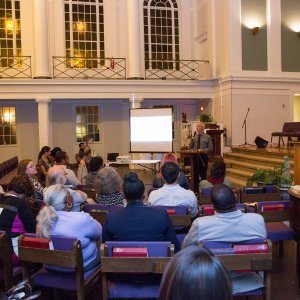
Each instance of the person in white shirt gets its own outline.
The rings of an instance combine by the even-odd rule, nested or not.
[[[148,204],[151,205],[174,206],[178,206],[180,205],[189,207],[191,210],[191,216],[196,217],[198,213],[197,203],[197,199],[195,195],[191,190],[187,190],[179,186],[177,180],[179,176],[180,172],[179,166],[172,162],[168,162],[163,165],[161,169],[162,176],[165,182],[164,186],[157,190],[152,191],[149,196],[148,200]]]

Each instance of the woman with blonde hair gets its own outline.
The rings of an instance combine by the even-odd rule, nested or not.
[[[96,197],[96,202],[103,205],[124,205],[123,200],[124,202],[124,194],[120,192],[122,183],[122,180],[118,172],[114,168],[110,167],[105,167],[99,171],[96,177],[95,182],[95,189],[97,194]]]
[[[168,162],[172,162],[178,164],[178,161],[176,155],[173,153],[170,152],[165,154],[162,160],[160,170],[153,181],[153,188],[157,189],[162,187],[163,186],[165,182],[163,178],[161,173],[161,169],[164,164]],[[180,172],[178,179],[178,184],[183,188],[187,190],[189,189],[189,183],[188,179],[184,173],[182,172]]]
[[[50,185],[44,192],[44,201],[46,206],[42,208],[37,217],[37,221],[36,236],[44,238],[51,238],[51,235],[57,235],[76,238],[81,242],[83,258],[84,270],[87,271],[92,269],[100,263],[100,257],[96,242],[102,237],[102,226],[88,214],[83,212],[72,212],[73,203],[73,199],[67,188],[60,184]]]
[[[36,177],[37,172],[36,167],[33,162],[32,160],[28,159],[23,159],[25,160],[21,160],[18,165],[18,175],[23,175],[28,176],[30,180],[33,185],[34,189],[34,200],[37,201],[43,201],[43,191],[44,187],[39,183]]]

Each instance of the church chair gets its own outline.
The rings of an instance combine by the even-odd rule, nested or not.
[[[13,266],[12,251],[13,248],[11,239],[5,232],[1,231],[0,232],[0,291],[4,292],[10,289],[18,279],[21,279],[21,266]]]
[[[74,238],[55,236],[52,237],[52,241],[44,239],[35,238],[31,236],[20,236],[18,241],[19,257],[22,264],[23,278],[30,278],[33,285],[48,288],[58,289],[76,292],[78,300],[84,300],[86,296],[92,289],[96,283],[100,283],[100,266],[96,267],[88,272],[84,272],[81,243]],[[43,269],[30,276],[28,267],[32,262],[45,264]],[[100,285],[99,286],[99,294],[100,292]]]
[[[181,205],[172,207],[173,206],[158,206],[154,205],[150,207],[152,207],[156,209],[165,210],[169,216],[173,224],[174,228],[176,232],[177,239],[178,239],[180,243],[182,243],[189,230],[191,226],[192,220],[191,215],[191,211],[190,207],[185,206]]]
[[[211,204],[211,194],[213,186],[208,188],[203,188],[199,193],[199,197],[198,199],[199,205],[210,204]],[[240,193],[239,189],[233,187],[232,190],[236,196],[236,200],[238,204],[240,201]]]
[[[90,198],[94,200],[95,200],[96,194],[96,192],[93,186],[85,185],[78,185],[77,188],[78,189],[82,191],[87,194],[88,198]]]
[[[160,280],[166,266],[174,253],[174,246],[169,242],[107,242],[101,245],[101,265],[102,281],[103,299],[120,298],[158,298],[159,292]],[[123,252],[123,254],[118,253]]]
[[[111,212],[115,212],[124,209],[124,207],[122,206],[118,206],[110,205],[112,206],[107,205],[95,204],[85,204],[83,208],[84,212],[88,213],[103,226],[106,220],[107,215]]]
[[[267,185],[263,186],[257,186],[253,187],[251,186],[247,186],[241,189],[240,194],[240,202],[244,203],[246,202],[250,202],[271,201],[279,201],[280,199],[280,192],[275,185]]]
[[[215,214],[215,210],[212,204],[204,204],[206,205],[201,205],[199,209],[199,213],[200,217],[213,215]],[[236,204],[237,209],[242,211],[243,212],[247,211],[246,210],[246,208],[245,204],[241,203],[237,203],[239,204]]]
[[[264,240],[258,239],[249,241],[240,243],[210,242],[205,241],[199,244],[206,247],[216,256],[221,260],[228,271],[260,272],[264,273],[263,279],[265,287],[244,293],[235,294],[232,296],[242,297],[255,296],[259,296],[266,300],[271,300],[271,276],[270,272],[272,269],[272,244],[270,240],[262,241]]]
[[[269,201],[265,202],[257,202],[255,205],[255,212],[260,214],[264,217],[266,224],[267,233],[267,237],[273,242],[278,242],[279,256],[282,257],[284,248],[284,241],[289,240],[294,240],[295,236],[294,232],[290,227],[285,221],[289,221],[289,217],[290,201]]]

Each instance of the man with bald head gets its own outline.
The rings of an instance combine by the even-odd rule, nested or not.
[[[196,130],[197,132],[195,136],[191,140],[189,145],[189,149],[197,150],[201,150],[198,152],[200,152],[196,157],[195,155],[195,160],[193,162],[195,168],[194,177],[194,191],[198,193],[199,189],[199,175],[201,179],[202,180],[206,179],[207,168],[208,164],[208,153],[212,151],[213,151],[213,146],[212,141],[210,136],[204,132],[205,125],[201,122],[198,122],[196,126]]]
[[[237,209],[235,196],[231,188],[223,184],[217,184],[212,188],[211,199],[213,205],[216,212],[214,215],[201,217],[197,218],[193,223],[188,234],[185,237],[182,247],[198,244],[202,241],[208,241],[234,243],[249,242],[255,240],[264,240],[267,236],[264,219],[261,215],[254,213],[244,213]],[[230,277],[232,281],[234,294],[237,293],[242,293],[258,289],[264,286],[263,280],[259,274],[248,272],[239,273],[235,272],[230,272]]]

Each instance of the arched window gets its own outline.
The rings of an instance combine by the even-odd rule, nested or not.
[[[104,19],[103,0],[65,0],[65,25],[66,47],[66,57],[75,57],[72,67],[83,68],[94,68],[101,67],[97,64],[104,62],[105,55],[104,50]],[[100,57],[100,61],[95,59]]]
[[[146,69],[173,69],[174,67],[173,61],[179,61],[179,8],[176,0],[144,0],[144,22],[145,56],[145,65]]]
[[[14,61],[13,56],[18,56],[18,57],[22,55],[21,46],[21,35],[20,12],[20,0],[0,0],[0,52],[1,61],[0,67],[8,67],[14,64],[15,60]]]

